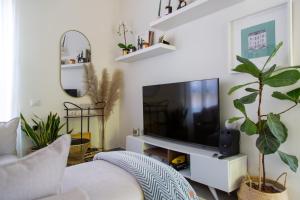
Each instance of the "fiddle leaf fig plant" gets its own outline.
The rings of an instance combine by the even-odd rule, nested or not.
[[[279,150],[281,145],[286,142],[288,135],[288,130],[282,120],[282,115],[299,105],[300,101],[300,88],[296,88],[284,93],[276,90],[280,88],[296,84],[300,79],[300,71],[299,73],[300,66],[293,66],[281,68],[275,64],[268,69],[267,66],[283,45],[282,41],[275,48],[263,66],[260,68],[253,63],[248,59],[237,56],[237,60],[241,63],[233,69],[233,71],[247,74],[253,77],[254,81],[235,86],[230,89],[228,93],[230,95],[239,90],[244,89],[249,94],[233,101],[234,107],[241,112],[242,116],[234,117],[228,120],[229,124],[243,119],[240,130],[250,136],[257,135],[256,146],[260,153],[259,190],[265,190],[266,182],[265,156],[272,154],[277,153],[282,161],[289,166],[292,171],[296,172],[298,168],[298,160],[296,156],[290,155]],[[275,89],[271,96],[276,99],[289,103],[289,107],[280,112],[263,113],[262,106],[263,96],[265,100],[268,98],[264,94],[265,85]],[[255,121],[251,119],[247,112],[246,105],[254,103],[258,101],[257,114],[257,118]]]

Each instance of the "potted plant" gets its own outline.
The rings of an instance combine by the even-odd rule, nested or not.
[[[132,31],[130,31],[128,29],[124,22],[122,22],[119,26],[118,32],[117,32],[120,37],[123,37],[124,41],[124,43],[119,43],[118,45],[123,51],[123,55],[125,55],[129,54],[132,49],[133,52],[135,48],[136,49],[133,44],[127,44],[127,35],[125,35],[129,32],[132,34]]]
[[[300,88],[297,88],[285,93],[273,90],[272,97],[276,99],[288,102],[292,105],[286,109],[277,113],[276,112],[264,113],[262,107],[262,101],[266,98],[262,98],[264,93],[265,86],[269,86],[271,88],[279,88],[293,85],[299,81],[300,77],[299,66],[294,66],[281,68],[275,64],[271,67],[267,68],[271,61],[283,44],[281,41],[276,47],[271,55],[267,60],[263,66],[259,68],[248,59],[237,56],[237,59],[241,64],[234,68],[233,71],[248,74],[255,78],[254,81],[235,86],[230,89],[229,95],[240,89],[245,88],[247,95],[233,101],[234,107],[242,113],[242,116],[230,118],[229,123],[235,122],[239,120],[243,120],[240,130],[250,136],[257,136],[256,145],[260,153],[259,160],[259,177],[248,177],[242,184],[238,196],[240,200],[244,200],[248,199],[255,200],[257,199],[262,200],[266,199],[283,200],[288,199],[285,186],[278,183],[278,180],[274,181],[266,178],[265,158],[269,155],[277,153],[282,161],[289,166],[292,171],[296,173],[298,166],[298,160],[296,156],[290,155],[279,150],[281,144],[286,142],[288,135],[288,130],[282,120],[282,116],[289,111],[297,106],[300,102]],[[258,101],[257,113],[257,120],[255,121],[251,119],[246,110],[246,105],[254,103],[254,102]],[[254,85],[254,87],[249,87],[250,85]]]
[[[59,131],[61,130],[64,125],[64,124],[60,125],[60,117],[56,114],[54,114],[50,113],[47,118],[46,121],[44,121],[36,115],[34,120],[33,118],[32,121],[34,125],[32,126],[28,123],[22,114],[21,115],[21,128],[24,133],[30,138],[33,143],[32,151],[33,150],[34,151],[38,150],[47,146],[53,142],[59,137],[60,137]]]
[[[118,45],[123,51],[123,55],[127,55],[128,54],[136,48],[131,44],[126,45],[126,42],[125,44],[121,43],[118,44]]]

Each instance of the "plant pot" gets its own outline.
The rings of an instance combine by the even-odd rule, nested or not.
[[[278,182],[279,178],[283,176],[288,174],[284,173],[275,181],[274,180],[266,179],[266,184],[272,186],[280,192],[276,193],[268,193],[257,190],[249,186],[251,182],[254,183],[258,184],[259,178],[260,177],[250,177],[251,180],[247,179],[245,179],[241,185],[240,189],[238,192],[238,199],[241,200],[288,200],[288,195],[287,190],[285,186],[286,180],[284,184],[285,185],[283,185]]]
[[[68,164],[71,165],[78,164],[84,162],[84,157],[90,145],[90,140],[88,139],[84,139],[84,137],[81,141],[81,139],[72,139],[69,155],[68,160]]]
[[[123,49],[122,53],[123,51],[123,55],[128,55],[129,54],[129,50],[127,49]]]

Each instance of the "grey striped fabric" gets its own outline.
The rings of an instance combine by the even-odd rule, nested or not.
[[[116,151],[112,152],[100,153],[95,156],[93,160],[104,160],[113,164],[125,170],[135,177],[141,187],[143,191],[145,200],[198,200],[196,193],[186,179],[178,172],[172,168],[156,160],[146,156],[139,154],[131,152],[123,151]]]

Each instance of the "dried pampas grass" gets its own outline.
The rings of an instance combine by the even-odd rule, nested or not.
[[[85,65],[86,72],[85,81],[86,93],[90,98],[93,104],[96,104],[98,101],[98,96],[96,91],[98,91],[98,79],[96,75],[95,69],[93,65],[94,64],[87,64],[89,65]]]
[[[110,78],[109,76],[109,72],[108,74],[107,69],[103,69],[102,73],[102,77],[100,82],[99,83],[98,93],[99,95],[99,102],[107,102],[108,91],[110,83],[109,78]]]
[[[109,89],[104,112],[105,120],[107,121],[109,118],[117,101],[119,100],[120,96],[121,88],[123,84],[123,75],[121,71],[120,70],[116,70],[113,74]]]
[[[91,64],[85,66],[86,72],[86,88],[87,94],[90,98],[92,103],[95,107],[99,107],[99,103],[103,103],[104,107],[104,121],[107,121],[111,115],[113,111],[113,109],[120,97],[121,91],[123,84],[123,75],[120,69],[113,72],[112,79],[110,81],[110,76],[106,69],[103,69],[101,79],[100,81],[98,80],[94,66]],[[102,127],[102,148],[105,149],[104,146],[105,142],[104,141],[104,127]],[[96,110],[100,115],[101,110]]]
[[[107,120],[111,114],[116,103],[119,100],[120,96],[121,88],[123,84],[123,75],[121,70],[115,70],[112,76],[112,78],[110,81],[110,76],[106,69],[103,69],[102,73],[102,77],[100,81],[98,81],[98,80],[94,66],[91,64],[85,66],[86,72],[86,79],[85,77],[87,95],[89,96],[91,100],[93,105],[97,106],[97,104],[102,103],[106,104],[105,105],[105,119]]]

